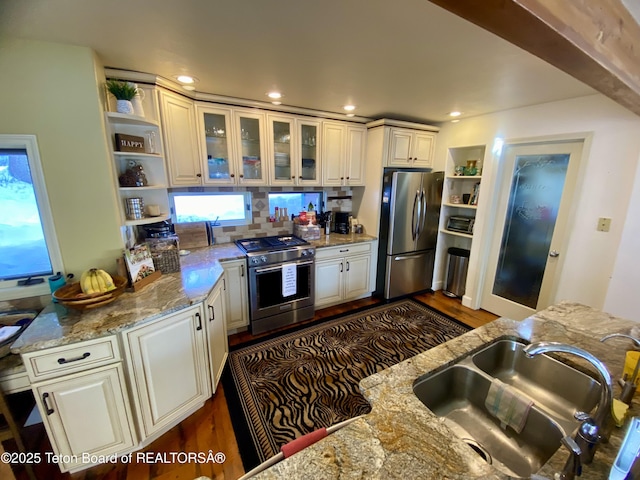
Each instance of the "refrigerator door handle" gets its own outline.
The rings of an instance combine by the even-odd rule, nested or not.
[[[413,204],[412,213],[411,227],[412,231],[412,240],[416,241],[418,228],[419,212],[417,217],[416,214],[416,209],[419,208],[418,205],[419,195],[419,191],[416,191]]]
[[[420,254],[406,255],[399,255],[394,257],[394,261],[397,261],[414,259],[422,257],[425,254],[421,253]]]
[[[426,217],[426,211],[425,200],[424,189],[421,189],[420,193],[419,202],[419,215],[418,219],[417,228],[416,227],[417,232],[416,237],[420,236],[424,230],[424,226]]]

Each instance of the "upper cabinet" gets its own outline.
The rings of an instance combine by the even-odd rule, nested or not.
[[[366,129],[365,125],[350,124],[345,122],[329,121],[323,121],[322,155],[323,161],[323,185],[330,186],[357,186],[364,185],[364,168],[366,148]]]
[[[200,140],[200,162],[203,173],[202,182],[206,184],[234,184],[236,168],[235,164],[236,158],[234,140],[234,126],[231,109],[214,107],[203,104],[197,104],[196,108],[198,127],[198,136]]]
[[[236,133],[236,147],[238,154],[237,171],[232,174],[236,184],[243,185],[266,185],[268,176],[268,163],[265,156],[266,151],[265,132],[265,114],[259,110],[253,109],[234,109],[233,113],[234,117]]]
[[[160,89],[160,109],[163,135],[171,186],[187,186],[201,184],[202,174],[199,157],[195,116],[195,107],[193,101],[179,95]]]
[[[417,168],[432,167],[435,142],[435,134],[431,132],[392,127],[390,130],[390,149],[385,166],[392,167]]]
[[[274,167],[271,168],[270,185],[276,185],[316,186],[321,184],[319,147],[320,137],[320,122],[287,115],[267,114],[269,153],[269,163]]]

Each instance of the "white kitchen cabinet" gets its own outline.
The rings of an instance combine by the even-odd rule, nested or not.
[[[315,304],[317,308],[341,303],[370,295],[372,291],[372,280],[373,252],[371,243],[348,244],[338,247],[320,248],[316,250],[315,274],[316,278]]]
[[[202,169],[199,155],[195,109],[194,101],[163,89],[159,91],[162,130],[171,187],[202,185]]]
[[[215,392],[223,371],[228,355],[228,345],[226,327],[226,292],[225,288],[226,284],[224,275],[218,282],[207,298],[205,304],[206,310],[205,314],[209,364],[212,392]]]
[[[231,108],[223,107],[201,102],[197,102],[196,107],[200,151],[201,168],[204,173],[202,177],[202,184],[218,185],[236,184],[236,172],[241,168],[238,164],[238,157],[235,151],[235,131]]]
[[[136,410],[140,432],[144,440],[153,435],[162,433],[200,407],[209,396],[207,349],[204,326],[205,320],[200,304],[166,316],[156,321],[132,328],[123,332],[123,342],[126,352],[129,379],[134,393],[133,400]]]
[[[345,122],[329,121],[323,121],[322,148],[323,186],[355,186],[364,185],[364,172],[366,148],[366,127]]]
[[[108,456],[132,449],[137,444],[132,416],[129,408],[127,391],[121,362],[111,365],[34,384],[32,388],[38,408],[55,454],[59,456],[59,465],[62,472],[90,467],[91,463],[83,459],[83,454],[91,456]]]
[[[249,326],[248,298],[248,282],[246,264],[244,259],[220,262],[225,272],[225,277],[227,316],[227,332]]]
[[[231,175],[237,185],[256,186],[266,185],[269,177],[269,163],[266,156],[267,151],[266,140],[265,113],[255,109],[234,108],[233,115],[235,128],[236,148],[238,159],[239,170]]]
[[[316,186],[321,184],[319,149],[320,133],[320,122],[316,121],[298,118],[292,115],[276,114],[267,114],[269,155],[270,173],[270,185],[311,186]]]
[[[390,149],[385,166],[391,167],[418,168],[432,167],[435,142],[435,134],[431,132],[392,127],[390,130]]]
[[[116,336],[101,338],[28,353],[22,355],[35,399],[54,452],[59,458],[60,471],[78,470],[89,467],[91,463],[83,462],[82,454],[98,455],[110,455],[126,452],[136,445],[137,441],[119,349]]]

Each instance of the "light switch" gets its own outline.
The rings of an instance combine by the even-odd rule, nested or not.
[[[608,232],[610,231],[611,218],[601,217],[598,220],[597,231]]]

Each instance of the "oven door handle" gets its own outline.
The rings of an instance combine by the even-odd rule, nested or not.
[[[254,272],[257,274],[269,272],[282,269],[282,264],[272,267],[255,269]],[[313,259],[310,261],[300,262],[296,262],[295,265],[297,266],[310,265],[314,263]],[[283,263],[287,265],[287,262]]]

